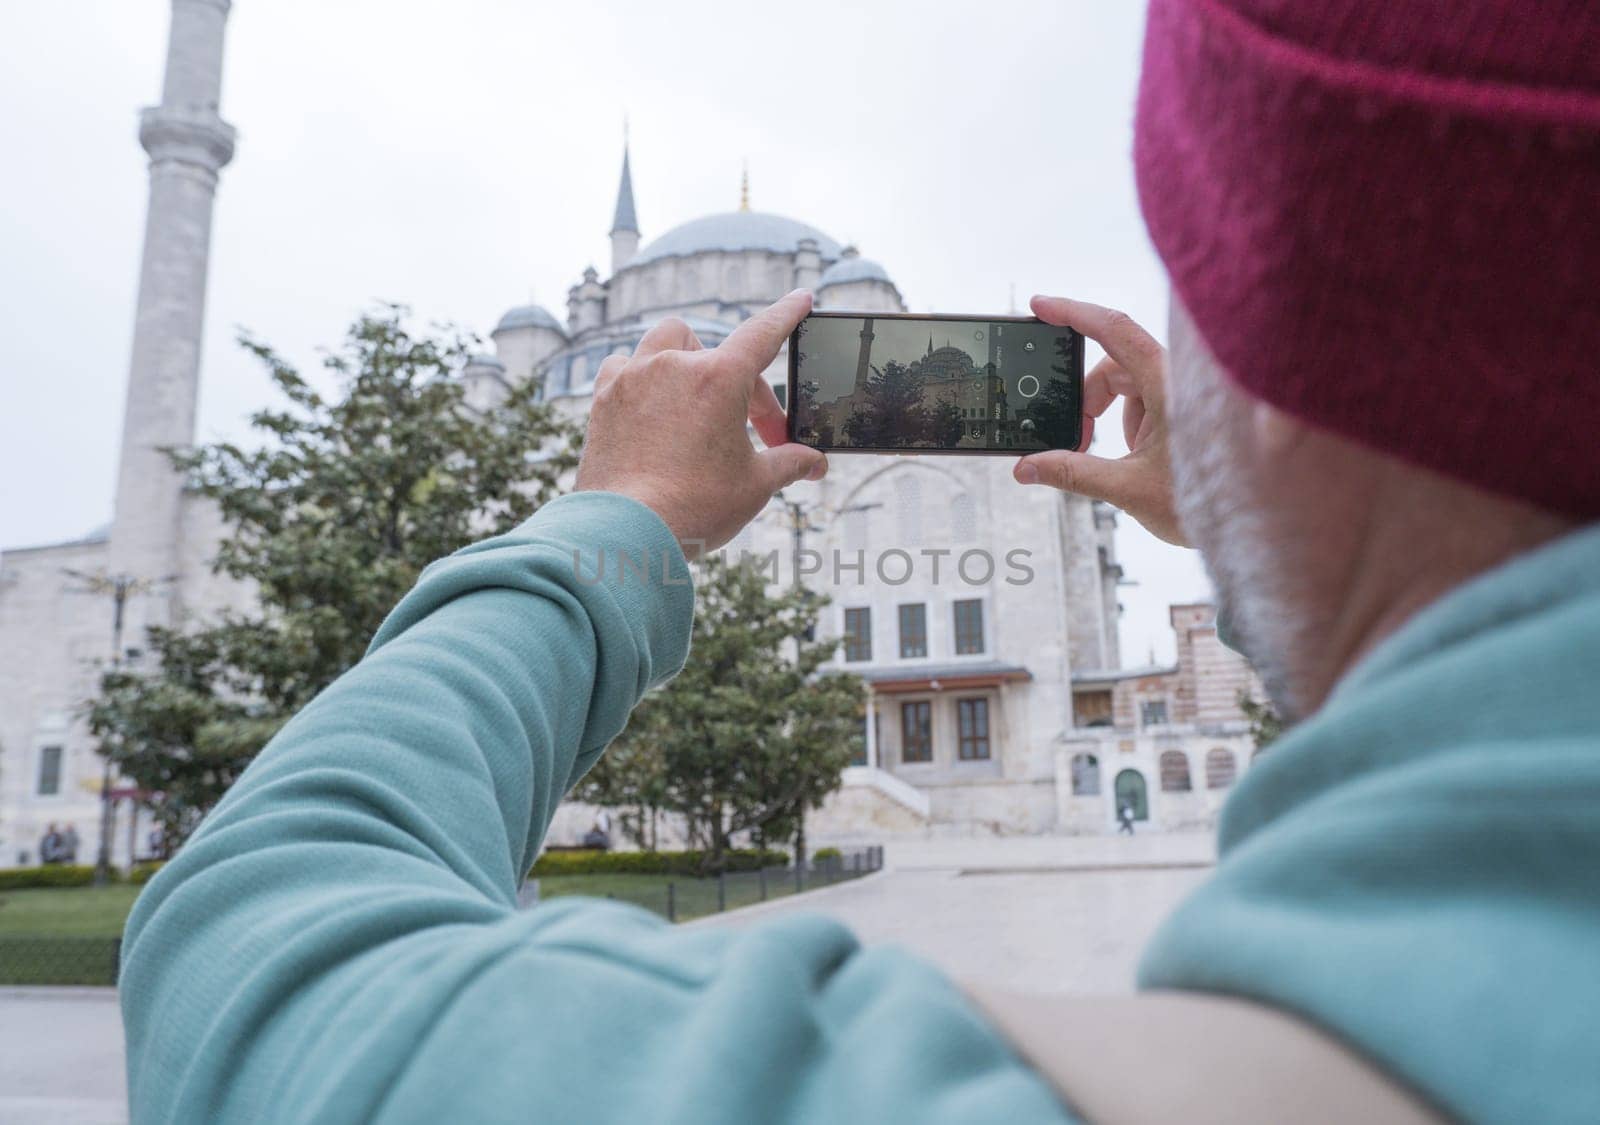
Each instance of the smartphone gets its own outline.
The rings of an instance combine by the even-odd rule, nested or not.
[[[1084,342],[1081,333],[1027,317],[815,312],[800,323],[789,342],[788,439],[829,452],[960,454],[1016,454],[1054,449],[1077,449],[1082,437]]]

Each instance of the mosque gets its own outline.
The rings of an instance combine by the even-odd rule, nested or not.
[[[813,842],[880,841],[889,835],[1111,833],[1124,806],[1152,829],[1206,826],[1251,749],[1237,694],[1255,683],[1246,664],[1217,643],[1209,606],[1173,607],[1180,659],[1175,666],[1123,669],[1118,646],[1119,583],[1113,510],[1082,498],[1013,484],[1010,458],[834,455],[827,479],[790,487],[728,549],[770,561],[777,583],[799,577],[830,599],[823,627],[842,641],[837,662],[867,682],[861,751],[838,792],[808,824]],[[145,629],[248,607],[251,592],[210,571],[223,528],[213,507],[185,489],[158,449],[193,443],[212,201],[235,136],[218,111],[228,0],[174,0],[162,103],[143,112],[139,137],[150,158],[150,194],[113,521],[79,540],[0,553],[0,866],[38,862],[37,843],[49,824],[75,824],[90,862],[104,839],[115,863],[139,857],[148,846],[136,790],[105,772],[80,713],[107,661],[139,666]],[[472,356],[460,373],[470,403],[489,408],[517,381],[541,379],[546,399],[581,421],[603,358],[630,350],[661,317],[681,316],[710,348],[744,318],[797,286],[813,289],[819,308],[892,314],[907,304],[887,269],[803,221],[750,209],[747,183],[736,210],[686,220],[645,241],[625,150],[604,277],[591,265],[568,292],[564,316],[534,304],[507,309],[490,334],[494,353]],[[555,843],[588,827],[589,811],[569,806],[551,830]],[[788,357],[780,355],[765,376],[784,392]]]

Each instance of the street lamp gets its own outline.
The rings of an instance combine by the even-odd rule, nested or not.
[[[64,567],[62,572],[85,583],[79,592],[112,596],[113,607],[111,664],[114,671],[122,667],[124,652],[123,643],[126,605],[131,596],[152,592],[157,587],[175,580],[175,575],[159,579],[142,579],[126,574],[89,573]],[[95,886],[103,885],[110,879],[110,827],[111,807],[110,796],[112,769],[110,755],[103,755],[104,762],[100,795],[101,807],[100,838],[94,878]]]

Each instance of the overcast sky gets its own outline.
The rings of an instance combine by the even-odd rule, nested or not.
[[[778,7],[745,3],[472,0],[236,0],[230,21],[222,113],[240,131],[236,159],[222,174],[215,219],[200,405],[200,439],[242,436],[246,412],[271,400],[264,377],[233,342],[245,327],[307,367],[371,301],[393,300],[486,335],[505,308],[534,297],[563,317],[565,290],[591,262],[605,273],[625,114],[631,120],[633,180],[645,242],[683,220],[737,206],[741,160],[749,164],[753,208],[801,218],[886,265],[913,311],[1003,312],[1035,291],[1059,292],[1122,307],[1164,339],[1166,285],[1138,217],[1129,153],[1143,5],[1086,0],[997,0],[983,5],[823,2]],[[23,546],[76,537],[109,518],[147,187],[135,112],[158,99],[168,16],[167,0],[6,0],[0,8],[0,146],[7,156],[0,190],[0,546]],[[1131,578],[1123,633],[1125,662],[1171,656],[1165,606],[1208,591],[1197,560],[1124,522],[1120,547]],[[1119,426],[1106,425],[1097,452],[1120,453]]]

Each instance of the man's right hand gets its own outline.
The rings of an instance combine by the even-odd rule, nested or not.
[[[661,517],[690,556],[725,544],[764,508],[776,491],[801,479],[820,479],[828,467],[823,453],[785,439],[785,415],[763,373],[812,306],[811,293],[798,289],[742,323],[717,348],[706,351],[684,321],[668,317],[647,331],[632,357],[608,356],[599,369],[575,489],[613,491],[641,501]],[[746,434],[747,419],[767,449],[756,451]]]
[[[1107,354],[1085,378],[1083,439],[1077,451],[1059,450],[1029,455],[1020,460],[1014,470],[1014,477],[1022,484],[1044,484],[1110,503],[1120,508],[1161,539],[1184,547],[1189,545],[1175,512],[1165,399],[1166,350],[1125,313],[1062,297],[1035,296],[1030,303],[1033,313],[1048,324],[1071,327],[1100,344]],[[1123,427],[1130,453],[1114,460],[1087,454],[1095,423],[1117,397],[1124,398]]]

